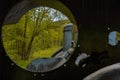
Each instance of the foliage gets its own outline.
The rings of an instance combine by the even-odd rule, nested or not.
[[[9,25],[4,25],[2,29],[2,38],[4,46],[5,49],[8,54],[11,58],[12,59],[18,62],[18,63],[22,61],[28,60],[27,63],[36,57],[49,57],[57,50],[61,47],[62,47],[63,35],[63,31],[64,25],[70,22],[67,17],[60,12],[51,8],[47,7],[38,7],[31,10],[25,14],[23,16],[18,23]]]

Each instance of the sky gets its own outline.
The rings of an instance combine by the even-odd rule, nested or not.
[[[113,46],[117,45],[118,41],[116,39],[117,35],[117,31],[113,31],[109,33],[108,38],[109,39],[108,43]]]

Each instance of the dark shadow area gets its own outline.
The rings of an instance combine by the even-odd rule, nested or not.
[[[81,80],[85,77],[94,72],[108,65],[114,64],[115,63],[120,62],[120,44],[119,42],[117,46],[112,46],[108,45],[108,36],[109,30],[108,32],[108,27],[110,27],[111,31],[115,30],[119,32],[120,32],[120,1],[118,0],[111,0],[113,1],[107,0],[80,0],[80,2],[72,0],[58,0],[60,1],[68,7],[75,17],[75,18],[77,22],[79,32],[78,39],[77,47],[76,47],[74,52],[73,54],[66,64],[62,66],[58,69],[51,71],[47,73],[32,73],[24,70],[15,65],[13,66],[11,66],[12,61],[6,56],[5,51],[3,47],[1,39],[0,40],[0,66],[0,80],[24,80],[48,80],[63,80],[67,79],[72,80]],[[78,53],[84,52],[87,53],[95,52],[100,53],[104,51],[105,50],[109,51],[108,52],[109,59],[102,62],[103,63],[97,64],[89,63],[84,68],[78,67],[75,66],[75,62],[76,58],[78,55]],[[17,4],[20,0],[2,0],[0,3],[0,26],[1,26],[0,30],[1,30],[4,20],[6,16],[12,7]],[[55,1],[53,6],[52,2],[51,4],[50,2],[49,5],[58,8],[58,5]],[[119,72],[116,72],[115,75],[118,76]],[[105,78],[104,79],[109,79],[108,77],[111,76],[111,73],[109,76]],[[114,74],[112,74],[114,78],[115,80]],[[92,60],[95,63],[97,62],[93,60]],[[34,74],[37,74],[35,77]],[[104,78],[101,78],[101,80],[103,79]],[[63,9],[61,8],[60,8],[61,10]],[[66,13],[67,15],[67,10]]]

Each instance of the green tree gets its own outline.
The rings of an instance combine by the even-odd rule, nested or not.
[[[23,60],[28,60],[31,54],[40,50],[44,50],[53,47],[58,46],[62,46],[63,36],[63,31],[64,25],[70,22],[67,17],[60,12],[51,8],[47,7],[39,7],[35,8],[26,13],[20,20],[18,23],[10,25],[5,25],[3,26],[2,35],[4,43],[5,48],[8,53],[17,55],[18,56]]]

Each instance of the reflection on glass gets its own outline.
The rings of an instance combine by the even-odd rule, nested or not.
[[[117,45],[119,40],[120,40],[120,33],[116,31],[113,31],[109,33],[108,37],[109,39],[108,43],[113,46],[116,46]]]
[[[68,18],[59,11],[52,8],[46,7],[38,7],[31,10],[25,14],[23,16],[18,23],[15,24],[3,25],[2,30],[2,38],[4,47],[8,55],[16,64],[24,69],[27,69],[28,71],[37,72],[43,72],[52,70],[60,66],[67,61],[66,58],[67,57],[75,50],[72,48],[72,41],[74,41],[72,35],[73,33],[72,31],[74,26],[73,25]],[[72,24],[69,24],[70,23]],[[67,25],[68,24],[70,25]]]

